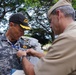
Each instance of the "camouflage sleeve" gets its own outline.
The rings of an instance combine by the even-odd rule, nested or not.
[[[34,49],[35,50],[39,52],[43,52],[42,48],[41,50],[41,45],[38,41],[37,39],[28,37],[29,38],[25,37],[22,39],[24,39],[24,43],[29,47]],[[34,65],[36,65],[39,60],[39,58],[31,56],[28,56],[28,60]],[[27,49],[26,48],[26,50],[27,50]]]
[[[26,46],[28,47],[26,48],[32,48],[37,51],[39,52],[43,52],[42,48],[41,50],[41,45],[38,41],[37,39],[29,37],[23,36],[25,37],[21,37],[24,39],[23,45]]]
[[[42,48],[41,50],[41,45],[38,41],[38,40],[34,38],[30,38],[32,39],[29,39],[29,43],[31,47],[33,47],[36,51],[41,52],[43,52]]]

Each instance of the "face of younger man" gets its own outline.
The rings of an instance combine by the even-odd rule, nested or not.
[[[24,29],[21,28],[18,24],[12,23],[12,25],[10,25],[10,29],[9,27],[11,39],[14,41],[19,39],[20,37],[24,35]]]

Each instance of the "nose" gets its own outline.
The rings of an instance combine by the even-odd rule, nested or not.
[[[24,31],[20,32],[20,35],[23,36],[24,35]]]
[[[50,28],[52,28],[52,24],[50,22]]]

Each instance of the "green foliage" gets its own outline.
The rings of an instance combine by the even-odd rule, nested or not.
[[[38,0],[25,0],[25,6],[30,7],[34,7],[41,6],[40,3],[40,1]]]
[[[59,0],[54,0],[53,2],[54,4]]]
[[[72,4],[75,10],[76,10],[76,0],[72,0]]]
[[[24,4],[24,0],[0,0],[0,19],[3,19],[6,13],[11,12],[16,12],[16,9],[22,5],[23,2]]]
[[[26,11],[26,8],[19,8],[17,12]]]
[[[33,37],[37,39],[38,39],[38,40],[42,45],[46,45],[44,44],[51,42],[51,38],[50,41],[47,37],[46,39],[46,35],[49,35],[45,32],[47,31],[42,28],[37,28],[35,29],[31,28],[33,29],[29,31],[32,33],[31,37]]]

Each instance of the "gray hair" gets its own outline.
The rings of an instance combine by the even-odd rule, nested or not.
[[[57,13],[56,12],[57,10],[61,10],[62,13],[63,11],[64,16],[67,17],[73,17],[71,18],[75,19],[75,10],[73,9],[74,8],[68,5],[65,6],[61,6],[57,8],[53,11],[52,12],[51,14],[56,15]]]

